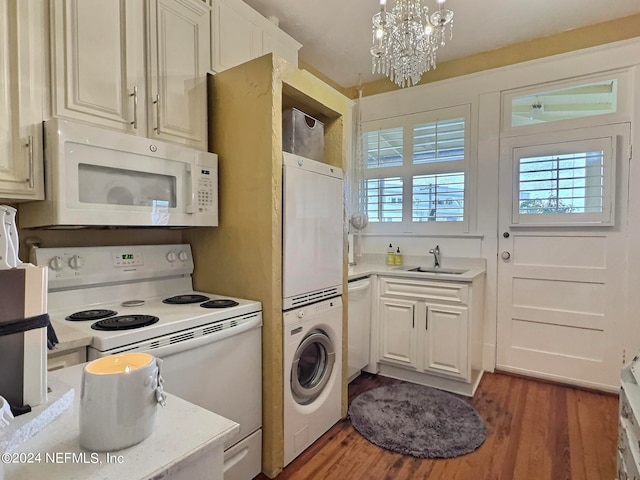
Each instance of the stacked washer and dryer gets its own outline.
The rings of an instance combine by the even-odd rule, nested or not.
[[[341,419],[342,365],[342,307],[343,255],[343,178],[341,169],[297,155],[283,152],[283,289],[284,465],[288,464]]]

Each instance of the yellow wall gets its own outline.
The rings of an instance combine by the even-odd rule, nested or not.
[[[343,145],[344,134],[342,117],[350,106],[350,101],[309,74],[293,68],[280,59],[268,55],[218,74],[209,78],[210,150],[219,154],[219,228],[185,230],[184,237],[192,246],[195,264],[194,281],[196,289],[258,300],[263,304],[263,471],[270,477],[276,476],[282,469],[284,461],[283,446],[283,350],[281,264],[282,260],[282,154],[282,109],[295,106],[324,122],[326,128],[325,141],[325,162],[342,167],[346,164]],[[346,414],[346,380],[343,386],[343,410]]]
[[[424,74],[420,83],[428,83],[477,72],[505,66],[600,45],[628,39],[640,36],[640,14],[630,16],[575,29],[553,35],[509,45],[504,47],[446,62],[438,63],[436,70],[432,70]],[[387,78],[363,84],[363,96],[373,95],[395,90],[399,88]],[[309,65],[300,62],[301,68],[305,68],[334,87],[350,98],[358,98],[358,86],[353,86],[346,88],[339,86]],[[456,42],[455,33],[452,42]]]

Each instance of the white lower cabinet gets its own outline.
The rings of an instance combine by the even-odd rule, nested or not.
[[[420,306],[424,308],[425,325],[424,332],[420,327],[422,340],[419,347],[420,368],[424,371],[448,376],[466,381],[470,380],[468,333],[468,311],[467,307],[461,307],[424,303]]]
[[[640,375],[640,358],[636,357],[632,362],[623,369],[621,376],[621,386],[619,404],[618,439],[617,452],[617,480],[640,480],[640,387],[637,382]]]
[[[379,307],[381,335],[381,360],[423,372],[440,374],[466,380],[469,370],[467,365],[468,355],[467,340],[468,323],[467,308],[435,304],[414,300],[405,300],[381,297]]]
[[[381,347],[380,352],[380,360],[410,368],[417,368],[416,362],[417,358],[416,352],[418,335],[415,326],[417,301],[412,301],[381,297],[379,304],[379,318]]]
[[[482,298],[481,285],[390,277],[379,277],[378,326],[379,337],[378,353],[379,370],[382,374],[432,386],[471,396],[477,387],[482,374],[482,337],[481,322]]]

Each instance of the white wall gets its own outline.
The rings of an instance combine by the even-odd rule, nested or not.
[[[632,121],[632,142],[640,138],[640,124],[637,120],[640,112],[640,39],[634,39],[446,80],[364,98],[362,102],[362,121],[364,122],[464,104],[471,104],[473,145],[471,153],[473,186],[471,221],[468,235],[445,236],[413,235],[379,235],[368,233],[366,228],[362,233],[362,252],[366,254],[384,254],[389,243],[400,247],[404,255],[428,255],[428,249],[439,243],[445,259],[447,255],[461,257],[484,257],[487,261],[487,276],[485,306],[485,368],[492,369],[495,365],[497,258],[498,220],[498,169],[501,108],[501,92],[550,82],[619,69],[632,69],[632,97],[629,102],[618,106],[624,121]],[[626,251],[622,252],[631,268],[620,272],[620,288],[625,291],[626,316],[619,340],[627,351],[627,361],[640,350],[640,175],[632,162],[629,177],[629,212],[627,224],[622,226],[627,236]]]

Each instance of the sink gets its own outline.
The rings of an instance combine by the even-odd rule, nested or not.
[[[453,269],[439,268],[435,268],[431,267],[431,268],[416,267],[407,270],[407,271],[414,272],[428,273],[439,274],[452,274],[457,275],[466,273],[469,270]]]

